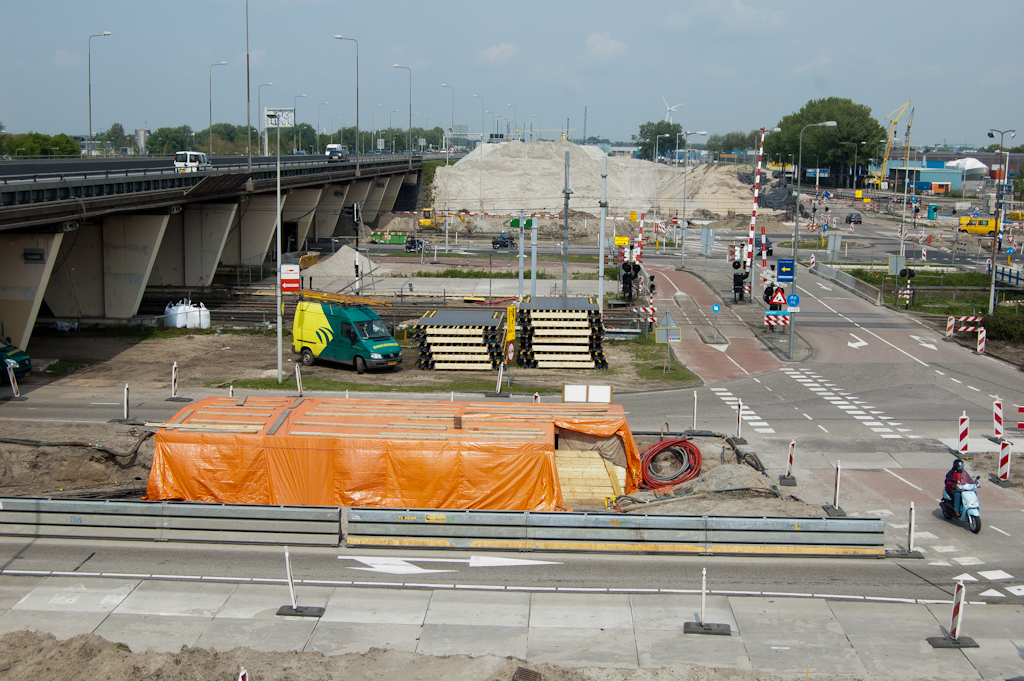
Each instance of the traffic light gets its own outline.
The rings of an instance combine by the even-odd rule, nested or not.
[[[828,213],[829,211],[829,207],[827,206],[824,207],[824,212]]]
[[[651,274],[649,278],[649,291],[652,296],[656,292],[655,275]]]

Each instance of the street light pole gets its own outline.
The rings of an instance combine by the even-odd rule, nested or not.
[[[269,153],[267,148],[268,140],[264,138],[264,133],[265,131],[263,127],[264,114],[261,107],[261,89],[265,86],[273,86],[272,82],[264,84],[260,84],[258,87],[258,115],[260,116],[259,123],[259,135],[261,140],[261,144],[263,148],[264,156],[268,155]]]
[[[96,34],[90,35],[87,41],[88,47],[88,115],[89,119],[88,124],[88,135],[87,154],[91,157],[94,153],[92,146],[92,119],[91,96],[91,39],[94,37],[103,37],[111,35],[110,31],[105,31],[100,34]]]
[[[359,161],[360,145],[359,118],[359,59],[358,40],[351,38],[346,38],[340,35],[334,35],[335,39],[353,41],[356,46],[356,57],[355,62],[356,70],[355,85],[356,89],[355,102],[356,111],[355,122],[355,147],[354,152],[356,156],[356,177],[360,175]]]
[[[209,152],[210,157],[212,158],[212,68],[216,66],[226,65],[225,61],[222,62],[211,64],[209,68],[209,124],[210,126],[208,130]]]
[[[320,107],[325,105],[329,105],[329,102],[325,102],[317,104],[317,119],[316,142],[316,153],[320,154],[319,139],[321,133],[320,124]]]
[[[507,106],[513,108],[514,115],[513,122],[513,130],[517,135],[518,140],[517,121],[517,107],[511,104],[507,104]]]
[[[297,99],[307,97],[306,93],[293,97],[293,123],[296,134],[295,139],[293,139],[294,151],[301,150],[301,132],[298,125],[297,114]]]
[[[994,314],[996,270],[996,259],[1001,238],[1002,228],[1005,212],[1003,205],[1003,187],[1009,181],[1008,170],[1008,161],[1003,165],[1003,143],[1005,134],[1010,133],[1012,140],[1016,133],[1015,129],[1007,130],[990,129],[987,137],[994,138],[996,132],[1000,135],[999,154],[999,162],[1003,167],[997,190],[997,225],[993,239],[991,259],[992,263],[991,270],[988,315]]]
[[[656,141],[654,160],[656,167],[655,183],[653,209],[653,218],[652,222],[655,239],[657,245],[657,210],[659,195],[659,189],[660,169],[658,165],[658,145],[661,137],[671,137],[670,133],[656,134],[655,143]]]
[[[392,118],[393,113],[400,113],[400,110],[391,110],[389,113],[389,127],[388,127],[390,142],[391,149],[391,153],[394,153],[394,140]]]
[[[481,137],[479,150],[480,152],[479,166],[480,184],[480,206],[481,220],[484,209],[483,196],[483,163],[484,127],[484,122],[485,106],[483,98],[475,93],[472,97],[480,99],[481,107]]]
[[[452,136],[454,132],[454,113],[455,91],[454,85],[442,84],[442,87],[450,87],[452,91],[451,122],[450,120],[449,136],[445,148],[446,157],[445,186],[445,253],[449,253],[449,239],[448,235],[449,223],[449,192],[448,185],[450,167],[449,169],[450,150],[453,143]]]
[[[685,239],[687,235],[688,225],[686,208],[688,191],[687,190],[688,166],[688,136],[693,135],[707,136],[707,131],[687,131],[683,133],[687,152],[687,158],[684,164],[684,186],[682,230],[680,262],[680,269],[684,269],[685,247]]]
[[[411,168],[412,160],[412,152],[413,152],[411,139],[412,123],[412,97],[411,93],[412,89],[412,76],[411,67],[406,66],[402,66],[398,64],[393,64],[393,68],[404,69],[408,70],[409,96],[409,120],[408,118],[407,148],[409,155],[409,163]]]

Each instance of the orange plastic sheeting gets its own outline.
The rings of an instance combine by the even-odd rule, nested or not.
[[[563,503],[554,460],[554,423],[551,418],[522,421],[503,414],[485,414],[466,403],[427,404],[380,400],[265,398],[246,400],[243,406],[228,398],[208,398],[184,409],[156,434],[156,447],[147,493],[149,499],[177,499],[226,503],[515,510],[557,510]],[[573,424],[570,418],[563,427],[596,432],[597,424]]]

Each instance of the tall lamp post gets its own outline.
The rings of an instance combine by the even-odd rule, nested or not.
[[[88,139],[87,152],[89,156],[93,155],[94,151],[92,147],[92,119],[91,96],[91,39],[94,37],[103,37],[111,35],[110,31],[105,31],[100,34],[96,34],[90,35],[87,42],[88,44],[88,114],[89,118],[88,133]]]
[[[394,140],[392,119],[393,113],[399,113],[401,110],[391,110],[389,113],[389,125],[388,129],[391,149],[391,153],[394,153]]]
[[[659,189],[660,169],[657,164],[658,162],[658,146],[661,137],[671,137],[671,134],[665,133],[656,135],[655,140],[655,151],[654,160],[656,167],[653,213],[654,217],[653,223],[656,243],[657,243],[657,225],[656,221],[657,217],[657,210],[659,194]]]
[[[382,104],[378,103],[371,108],[371,143],[373,147],[373,151],[376,151],[376,145],[375,138],[376,132],[375,127],[374,116],[376,108],[382,107]]]
[[[212,158],[212,69],[216,66],[226,65],[226,61],[222,61],[222,62],[211,64],[209,68],[209,127],[208,131],[209,149],[209,154]]]
[[[513,132],[516,133],[518,140],[517,119],[517,107],[511,104],[507,104],[507,106],[513,108],[514,117],[513,120]]]
[[[408,135],[407,147],[409,155],[409,163],[411,168],[412,160],[412,152],[413,152],[411,139],[412,123],[412,117],[413,113],[412,108],[412,98],[411,94],[412,86],[412,82],[411,67],[393,64],[393,68],[404,69],[408,70],[409,98],[409,111],[408,128],[407,137]]]
[[[293,124],[296,134],[295,139],[293,139],[293,145],[294,147],[293,152],[301,149],[301,132],[298,125],[297,114],[297,99],[307,97],[306,93],[301,95],[298,95],[293,98]]]
[[[481,131],[479,168],[480,172],[479,186],[480,190],[480,211],[482,215],[484,211],[483,192],[483,146],[485,142],[484,121],[485,108],[484,99],[475,93],[472,97],[480,99],[481,109]]]
[[[988,311],[989,316],[994,313],[996,269],[996,259],[1001,238],[1003,221],[1005,214],[1003,203],[1003,188],[1009,180],[1008,171],[1008,160],[1004,166],[1003,157],[1003,143],[1005,134],[1010,133],[1012,140],[1016,133],[1015,129],[1007,130],[990,129],[987,136],[994,139],[996,133],[1000,134],[999,155],[999,162],[1002,166],[1002,176],[997,187],[997,227],[993,239],[991,259],[992,263]]]
[[[335,142],[334,141],[334,131],[339,129],[333,124],[338,120],[344,118],[340,116],[332,117],[332,124],[331,143]],[[344,144],[343,129],[343,124],[340,129],[340,136],[339,143]]]
[[[319,154],[320,152],[320,147],[319,145],[321,132],[320,123],[320,107],[325,105],[329,105],[329,102],[325,102],[317,104],[317,119],[316,142],[316,153]]]
[[[259,132],[262,143],[264,156],[270,155],[267,148],[268,140],[264,139],[264,133],[265,131],[263,127],[264,113],[261,107],[261,88],[267,86],[273,86],[272,82],[264,84],[260,84],[258,87],[258,114],[260,118],[259,121]]]
[[[707,136],[707,131],[687,131],[683,133],[685,146],[687,150],[687,158],[684,164],[684,190],[683,205],[681,245],[680,264],[680,269],[684,268],[685,250],[685,241],[688,227],[686,205],[687,201],[688,155],[688,137],[692,135]],[[678,133],[677,135],[677,148],[678,146]]]
[[[855,160],[853,168],[853,179],[852,188],[856,191],[857,171],[857,160],[859,148],[860,145],[866,145],[866,141],[863,141],[859,143],[853,142],[842,142],[842,145],[847,145],[854,146],[855,152]]]
[[[333,38],[341,40],[348,40],[354,42],[356,47],[356,54],[355,65],[356,69],[355,82],[355,106],[356,110],[355,121],[355,147],[354,152],[356,156],[356,176],[360,175],[359,161],[360,145],[359,116],[359,73],[358,40],[353,38],[347,38],[336,34]]]

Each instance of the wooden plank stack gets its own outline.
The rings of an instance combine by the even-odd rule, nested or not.
[[[462,370],[495,370],[502,361],[502,344],[505,314],[503,310],[432,310],[414,324],[413,335],[419,344],[417,367],[423,369]]]
[[[607,498],[620,496],[625,483],[625,469],[615,466],[606,460],[596,451],[574,450],[555,450],[555,461],[564,502],[567,506],[580,505],[603,505]]]
[[[592,298],[551,297],[547,298],[527,298],[519,305],[517,321],[520,345],[518,356],[519,365],[530,368],[596,368],[603,369],[608,367],[603,350],[604,326],[596,300]]]

